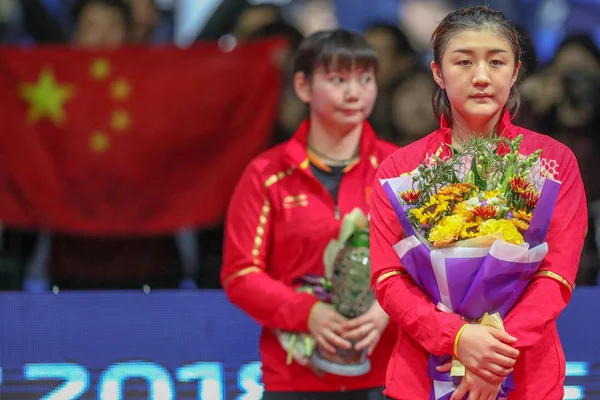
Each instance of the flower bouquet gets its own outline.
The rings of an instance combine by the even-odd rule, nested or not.
[[[545,239],[558,195],[560,182],[549,179],[540,159],[541,149],[527,156],[521,155],[519,151],[522,136],[510,140],[500,136],[491,135],[487,137],[474,136],[456,147],[450,146],[450,156],[443,159],[435,155],[427,159],[413,172],[382,181],[385,192],[402,226],[403,238],[394,248],[405,270],[441,311],[457,313],[470,323],[479,323],[503,329],[502,321],[523,293],[548,251]],[[427,372],[434,382],[430,398],[437,400],[450,398],[466,369],[455,359],[451,373],[440,373],[435,368],[449,361],[451,357],[431,355]],[[498,398],[506,398],[514,386],[510,376],[504,383]]]

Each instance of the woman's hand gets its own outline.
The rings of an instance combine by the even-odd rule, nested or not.
[[[367,355],[371,355],[379,340],[389,321],[389,317],[376,301],[375,301],[368,311],[364,314],[356,318],[346,322],[343,327],[344,329],[343,338],[354,341],[358,341],[354,347],[358,352],[367,348]]]
[[[463,331],[458,342],[457,353],[457,358],[472,372],[489,382],[498,383],[503,381],[505,377],[511,373],[519,355],[519,351],[511,346],[517,339],[511,336],[506,332],[495,328],[479,325],[467,325]]]
[[[314,307],[311,313],[308,323],[309,330],[319,346],[319,348],[328,353],[335,354],[338,348],[345,349],[349,349],[353,346],[349,341],[342,338],[343,326],[348,320],[340,314],[329,304],[318,302]]]
[[[468,394],[467,400],[495,400],[501,388],[501,383],[492,383],[477,375],[472,373],[468,369],[459,385],[452,395],[450,400],[461,400]]]

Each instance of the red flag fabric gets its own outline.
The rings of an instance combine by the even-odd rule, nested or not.
[[[248,44],[225,52],[217,44],[205,43],[188,49],[164,48],[126,48],[108,52],[84,51],[65,47],[0,49],[0,220],[7,226],[41,228],[87,235],[143,235],[173,232],[183,226],[205,226],[220,222],[234,187],[246,164],[267,145],[275,118],[281,82],[276,60],[283,43],[274,41]]]

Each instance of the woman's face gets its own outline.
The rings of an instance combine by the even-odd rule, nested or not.
[[[449,40],[441,61],[441,66],[432,62],[432,69],[436,83],[446,91],[451,104],[453,115],[458,114],[466,121],[477,119],[491,119],[501,113],[508,99],[511,89],[515,82],[518,75],[518,66],[516,66],[512,48],[507,40],[492,31],[475,31],[467,30],[457,34]]]
[[[305,103],[310,104],[310,110],[311,118],[318,118],[322,124],[336,130],[340,129],[345,130],[360,124],[370,116],[378,93],[374,70],[355,67],[349,70],[328,70],[324,67],[318,67],[309,81],[302,73],[297,73],[295,79],[295,87],[298,97]]]

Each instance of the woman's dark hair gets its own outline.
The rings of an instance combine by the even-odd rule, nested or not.
[[[378,70],[378,58],[376,52],[368,43],[362,35],[342,29],[316,32],[304,39],[297,50],[294,62],[294,73],[301,72],[309,79],[313,76],[314,71],[319,67],[324,67],[328,70],[352,69],[352,67]]]
[[[433,49],[434,60],[436,64],[440,65],[449,40],[457,34],[464,31],[482,31],[487,30],[495,32],[507,40],[513,52],[516,65],[521,59],[521,51],[519,33],[513,24],[500,12],[484,6],[476,6],[454,10],[445,17],[433,33],[431,41]],[[432,104],[434,113],[438,122],[442,115],[451,116],[451,105],[445,90],[437,86],[434,92]],[[512,86],[506,106],[513,118],[518,114],[521,101],[516,85]]]
[[[81,15],[87,6],[92,5],[101,5],[107,7],[114,8],[120,12],[124,20],[127,27],[131,26],[133,19],[131,10],[129,6],[125,1],[121,0],[78,0],[73,6],[71,10],[71,14],[72,20],[74,25],[78,25]]]

